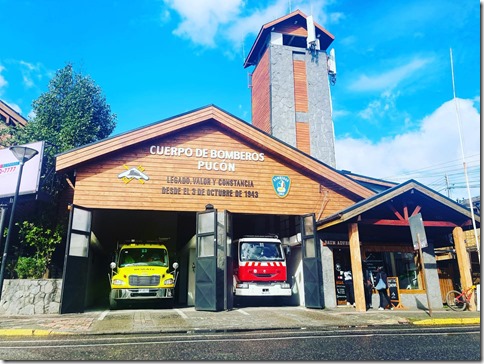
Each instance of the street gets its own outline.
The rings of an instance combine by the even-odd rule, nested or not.
[[[359,329],[323,330],[283,330],[217,333],[203,332],[178,334],[96,335],[61,336],[37,337],[3,337],[0,346],[0,359],[17,361],[36,360],[142,360],[197,361],[215,360],[232,361],[311,361],[410,360],[481,361],[480,326],[434,327],[425,328],[403,327],[378,327]]]

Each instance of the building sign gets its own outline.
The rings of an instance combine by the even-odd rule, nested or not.
[[[259,191],[257,190],[253,180],[245,179],[216,178],[200,177],[191,177],[167,176],[166,179],[167,187],[162,187],[161,194],[180,195],[205,196],[216,196],[232,198],[259,198]]]
[[[20,168],[20,162],[8,148],[0,149],[0,198],[5,197],[14,196]],[[43,156],[44,142],[42,141],[21,145],[37,150],[38,154],[24,164],[19,194],[27,194],[36,193],[38,190]]]
[[[324,240],[323,242],[323,246],[349,246],[349,241],[337,240]]]
[[[241,151],[218,149],[201,148],[179,147],[157,145],[151,145],[148,152],[153,155],[172,157],[177,157],[194,158],[196,161],[196,166],[197,170],[202,170],[228,172],[236,172],[236,167],[238,161],[263,162],[265,158],[264,153]]]
[[[417,214],[412,216],[408,219],[410,226],[411,233],[413,244],[415,250],[419,250],[419,244],[421,248],[426,248],[428,245],[422,218],[421,213]]]
[[[272,183],[275,193],[276,191],[277,196],[283,198],[287,196],[289,192],[291,181],[289,177],[287,176],[273,176],[272,179]]]

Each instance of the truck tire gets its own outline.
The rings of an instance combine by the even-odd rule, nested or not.
[[[109,305],[111,310],[115,310],[119,308],[119,306],[118,302],[114,299],[115,293],[113,290],[110,292],[109,299]]]

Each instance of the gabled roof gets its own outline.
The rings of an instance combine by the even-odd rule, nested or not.
[[[131,146],[157,138],[180,132],[184,129],[208,123],[213,123],[218,127],[236,137],[256,147],[269,152],[280,160],[296,169],[317,177],[319,176],[332,182],[358,197],[365,198],[372,196],[373,192],[345,176],[335,169],[306,154],[213,105],[209,106],[169,118],[147,126],[65,152],[56,156],[56,172],[68,171],[83,163],[114,153]]]
[[[299,10],[294,11],[294,12],[263,25],[244,63],[244,68],[257,64],[260,51],[266,44],[267,39],[270,35],[271,31],[279,25],[293,23],[297,22],[302,25],[307,30],[307,21],[306,23],[307,16]],[[327,49],[334,39],[334,36],[319,24],[314,22],[316,32],[316,36],[320,42],[320,48],[323,50]]]
[[[341,174],[342,173],[364,186],[372,190],[377,193],[382,192],[390,188],[395,187],[398,183],[388,181],[367,176],[356,174],[346,170],[341,170]]]
[[[0,101],[0,121],[5,120],[5,124],[7,125],[24,126],[26,125],[28,121],[21,115],[12,108],[7,104],[1,100]]]
[[[459,221],[463,222],[471,219],[471,212],[463,206],[441,194],[425,186],[414,180],[410,180],[392,188],[361,201],[337,213],[327,217],[317,222],[318,229],[322,229],[354,219],[363,214],[379,208],[387,202],[400,203],[405,205],[409,204],[414,200],[425,201],[429,204],[435,204],[436,208],[422,216],[424,221],[433,221],[437,220],[444,221]],[[381,219],[384,218],[380,210],[379,214],[374,212],[372,217]],[[415,198],[410,199],[406,194],[415,195]],[[480,222],[480,216],[476,216],[476,221]],[[388,208],[383,210],[392,213]]]

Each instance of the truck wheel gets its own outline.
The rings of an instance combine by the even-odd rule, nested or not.
[[[114,291],[111,291],[109,297],[109,305],[111,310],[115,310],[119,308],[118,302],[114,299],[115,293]]]

